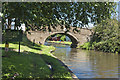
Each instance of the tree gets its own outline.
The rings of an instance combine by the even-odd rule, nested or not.
[[[21,20],[18,22],[23,23],[25,23],[27,28],[29,29],[29,28],[33,30],[36,29],[38,30],[45,29],[44,27],[48,26],[49,30],[50,30],[52,26],[55,30],[55,27],[57,27],[57,25],[61,25],[61,29],[62,28],[64,24],[66,28],[70,28],[71,25],[75,27],[77,27],[77,25],[78,23],[80,28],[81,27],[88,25],[88,23],[92,23],[94,24],[99,23],[103,20],[107,18],[110,18],[112,13],[114,13],[115,8],[116,4],[117,3],[111,2],[24,2],[26,3],[18,2],[4,2],[2,8],[3,6],[3,18],[9,20],[9,25],[7,26],[10,26],[11,20],[13,18]]]
[[[120,53],[120,31],[119,33],[120,29],[118,25],[118,21],[115,19],[107,19],[105,20],[101,23],[96,26],[95,26],[93,30],[94,30],[94,34],[93,37],[90,42],[86,43],[83,45],[82,46],[83,48],[90,49],[100,50],[106,52]]]

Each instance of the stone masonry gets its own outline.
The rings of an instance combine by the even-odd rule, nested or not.
[[[45,40],[46,42],[47,37],[51,36],[49,35],[59,34],[63,34],[67,36],[71,39],[72,42],[71,47],[74,48],[75,48],[79,45],[81,45],[85,43],[86,42],[90,41],[90,39],[92,35],[92,31],[91,30],[86,28],[81,28],[83,29],[78,28],[79,31],[80,29],[80,32],[75,32],[72,30],[76,27],[71,27],[69,30],[69,32],[65,31],[66,28],[64,27],[62,30],[60,26],[59,26],[57,27],[56,28],[56,29],[51,28],[51,32],[47,31],[49,30],[44,31],[40,30],[42,31],[36,31],[38,30],[33,31],[29,31],[29,33],[27,33],[27,36],[29,40],[33,42],[34,39],[35,41],[35,43],[39,43],[39,42],[43,44],[44,44]]]

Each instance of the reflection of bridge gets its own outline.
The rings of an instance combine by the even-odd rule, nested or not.
[[[32,41],[35,39],[35,42],[38,43],[39,43],[39,40],[43,45],[45,41],[50,35],[61,34],[63,34],[67,36],[71,39],[72,42],[71,47],[76,48],[77,46],[82,44],[90,40],[90,38],[92,34],[90,30],[88,29],[80,29],[80,32],[73,32],[74,27],[71,27],[70,31],[69,29],[69,32],[64,31],[64,30],[59,27],[56,27],[56,29],[51,29],[51,32],[47,31],[49,30],[45,31],[30,31],[30,34],[27,34],[28,39]]]

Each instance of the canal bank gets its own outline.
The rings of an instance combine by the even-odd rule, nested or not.
[[[80,49],[70,48],[71,47],[67,45],[65,46],[66,45],[55,44],[53,45],[52,43],[52,46],[56,47],[56,50],[55,50],[53,55],[57,57],[60,60],[66,64],[64,65],[68,65],[67,66],[79,79],[84,78],[118,78],[119,73],[120,74],[118,70],[120,69],[120,64],[119,66],[118,61],[120,56],[119,54],[107,53],[91,50],[92,51],[88,50],[84,50]],[[50,45],[49,43],[48,45]]]
[[[33,43],[28,40],[26,40],[28,39],[24,36],[20,46],[21,46],[21,53],[18,53],[18,49],[19,45],[17,42],[11,43],[9,43],[9,51],[7,52],[5,52],[4,47],[5,44],[0,44],[0,47],[2,47],[2,78],[4,79],[19,78],[17,79],[21,78],[24,79],[28,78],[33,79],[45,79],[54,78],[52,79],[57,78],[72,79],[71,74],[60,62],[60,61],[51,55],[50,51],[54,50],[55,48],[51,46],[47,46],[34,44],[34,46],[33,47]],[[51,67],[52,65],[52,69],[51,71]],[[14,75],[18,74],[17,75],[17,76]]]
[[[63,63],[61,60],[56,57],[56,56],[53,55],[55,50],[56,50],[56,48],[54,48],[49,51],[50,54],[55,59],[54,61],[52,59],[45,57],[45,55],[41,55],[42,58],[43,58],[43,59],[49,67],[51,71],[52,71],[51,78],[56,78],[56,77],[52,77],[53,76],[55,75],[54,72],[56,72],[57,70],[56,69],[58,69],[58,71],[60,71],[60,73],[64,73],[64,74],[67,74],[70,73],[69,77],[68,76],[65,78],[65,77],[61,77],[61,78],[57,77],[58,79],[68,79],[69,80],[70,79],[70,80],[79,80],[78,77],[68,67],[66,64]],[[63,72],[62,69],[59,69],[60,68],[60,66],[63,66],[65,68]],[[56,64],[55,62],[57,62]],[[41,53],[44,54],[44,53]],[[48,55],[48,54],[47,54]],[[56,61],[55,60],[56,60]],[[56,70],[56,71],[55,70]],[[62,72],[61,71],[62,71]]]
[[[54,57],[60,62],[62,66],[63,66],[69,71],[71,75],[73,80],[79,80],[77,76],[68,68],[68,66],[55,56],[53,54],[52,56]],[[54,50],[53,51],[54,53]]]

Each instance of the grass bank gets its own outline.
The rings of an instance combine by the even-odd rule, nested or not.
[[[72,43],[72,42],[60,41],[46,41],[49,42],[54,43],[65,44],[71,45]]]
[[[9,49],[11,49],[7,52],[4,51],[4,48],[5,44],[0,44],[0,47],[2,47],[2,77],[3,79],[14,78],[36,78],[34,79],[38,78],[42,79],[49,78],[61,78],[72,79],[70,72],[63,66],[62,65],[58,60],[51,55],[50,51],[55,49],[55,48],[51,46],[47,47],[49,46],[39,45],[35,44],[35,46],[33,46],[32,42],[31,42],[27,39],[25,35],[23,37],[23,41],[21,43],[21,52],[19,55],[18,50],[19,47],[18,42],[10,43],[9,44]]]

